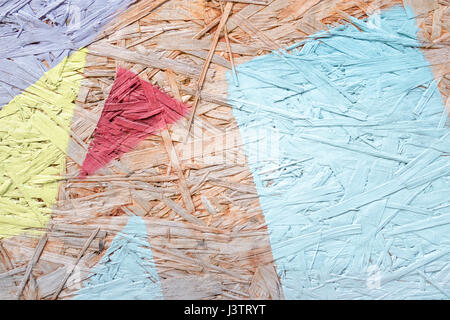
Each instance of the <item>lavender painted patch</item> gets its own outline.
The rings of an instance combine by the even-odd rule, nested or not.
[[[0,108],[6,104],[15,96],[34,83],[49,69],[56,65],[72,52],[90,44],[106,24],[118,13],[122,11],[136,1],[134,0],[34,0],[0,0]]]
[[[286,299],[449,299],[450,293],[450,131],[445,125],[447,114],[429,64],[420,51],[414,14],[409,8],[396,7],[364,20],[353,19],[353,25],[342,26],[310,36],[301,48],[259,57],[238,67],[239,87],[235,86],[230,72],[228,76],[230,102],[245,144],[248,159],[270,234],[271,246]],[[268,127],[278,135],[265,136]]]

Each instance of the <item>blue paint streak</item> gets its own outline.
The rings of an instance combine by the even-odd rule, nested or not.
[[[229,100],[246,146],[246,153],[269,230],[272,249],[286,299],[448,299],[450,292],[450,130],[444,126],[447,115],[429,64],[418,48],[414,15],[410,8],[396,7],[364,20],[352,20],[362,32],[352,25],[341,26],[312,36],[301,47],[291,46],[292,52],[274,52],[238,66],[239,87],[233,86],[232,73],[228,74]]]
[[[110,22],[116,15],[136,1],[134,0],[34,0],[30,1],[18,0],[0,2],[0,108],[21,92],[38,80],[49,69],[41,62],[45,59],[51,68],[55,66],[74,51],[86,46],[92,42],[106,24]]]
[[[92,275],[83,288],[78,291],[74,299],[79,300],[154,300],[163,298],[159,277],[157,273],[150,246],[148,242],[148,237],[144,220],[140,217],[136,216],[131,216],[125,228],[117,235],[101,260],[93,270]]]

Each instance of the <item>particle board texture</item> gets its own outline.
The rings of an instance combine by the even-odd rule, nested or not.
[[[67,299],[386,299],[406,298],[449,299],[450,249],[441,234],[449,228],[449,142],[447,114],[450,110],[449,0],[276,0],[254,1],[178,0],[27,1],[0,1],[0,33],[9,37],[0,60],[0,123],[0,209],[0,299],[40,300]],[[405,179],[400,187],[395,181],[381,191],[395,193],[399,187],[413,189],[421,201],[399,197],[391,201],[371,188],[385,181],[367,180],[374,185],[360,186],[375,164],[386,176],[398,169]],[[399,33],[395,38],[388,32],[367,34],[381,22],[374,18],[396,8],[408,11],[404,24],[382,25]],[[373,81],[333,86],[353,54],[353,72]],[[383,105],[389,105],[398,118],[391,127],[373,128],[383,113]],[[395,105],[404,93],[398,88],[406,82],[419,92],[414,103]],[[345,153],[364,154],[364,162],[340,161],[342,139],[349,139]],[[324,168],[325,161],[307,167],[316,155],[305,151],[313,149],[336,165]],[[272,157],[274,149],[296,153],[274,166]],[[404,113],[418,121],[434,127],[414,128],[402,121]],[[358,133],[374,130],[392,143],[382,146],[369,135]],[[26,95],[29,105],[15,109],[8,105]],[[344,41],[353,37],[369,44],[347,48]],[[322,59],[321,71],[309,69],[309,59]],[[377,63],[391,69],[389,79],[380,77]],[[347,107],[362,96],[369,97],[359,109]],[[365,51],[375,48],[385,55],[378,61]],[[293,139],[280,140],[284,133],[273,129],[280,123]],[[405,147],[405,153],[392,151],[394,140]],[[268,64],[278,58],[279,68],[271,73]],[[273,222],[285,225],[282,233],[274,233]],[[425,80],[416,70],[425,66],[429,71]],[[345,265],[344,260],[355,253],[360,259]],[[403,49],[414,53],[412,58],[400,58]],[[333,136],[332,125],[341,125],[340,135]],[[65,92],[61,91],[70,80],[77,82]],[[286,110],[278,107],[283,100],[290,102]],[[353,279],[350,270],[358,270],[358,279]],[[298,221],[287,215],[295,209]],[[431,170],[421,171],[421,165],[431,165]],[[416,233],[426,226],[431,233]],[[276,143],[261,145],[269,137]],[[298,264],[289,271],[289,260]],[[311,130],[297,130],[300,123]],[[388,287],[399,280],[405,285]],[[369,202],[370,210],[358,210]],[[4,224],[17,221],[13,229]],[[277,178],[289,183],[278,186]],[[352,290],[357,282],[363,289]],[[281,210],[284,216],[270,215]],[[46,218],[36,223],[36,215]],[[81,59],[80,65],[70,64]]]

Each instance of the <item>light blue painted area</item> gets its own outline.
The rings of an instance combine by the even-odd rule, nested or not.
[[[246,146],[246,152],[270,234],[271,245],[286,299],[448,299],[450,294],[450,137],[445,109],[430,67],[419,49],[420,45],[416,38],[417,29],[412,10],[396,7],[363,21],[354,19],[353,23],[313,35],[298,49],[283,53],[275,52],[238,66],[239,87],[234,86],[232,74],[228,74],[229,100]]]
[[[102,29],[119,13],[136,1],[134,0],[0,0],[0,108],[40,78],[49,68],[43,63],[44,59],[51,69],[74,51],[86,46],[94,40]]]
[[[135,216],[131,216],[126,226],[114,239],[111,245],[99,263],[93,270],[91,277],[77,293],[74,299],[79,300],[149,300],[162,299],[163,296],[159,278],[156,269],[148,239],[145,223],[141,217]]]

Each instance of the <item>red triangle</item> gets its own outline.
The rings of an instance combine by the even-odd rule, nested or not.
[[[112,160],[133,149],[141,141],[145,138],[179,119],[188,112],[187,106],[164,93],[157,87],[139,78],[136,74],[120,67],[117,72],[115,81],[105,104],[96,128],[80,173],[81,177],[92,174],[106,165]]]

